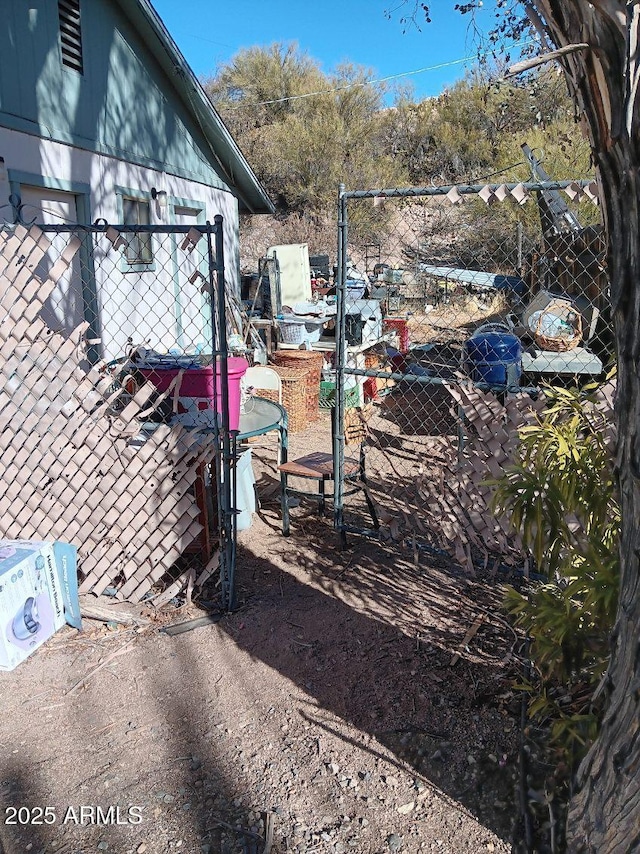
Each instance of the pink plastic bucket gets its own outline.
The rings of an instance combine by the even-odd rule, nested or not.
[[[198,409],[214,409],[214,400],[218,412],[222,412],[222,403],[220,365],[218,364],[218,371],[215,381],[215,392],[214,388],[214,366],[205,366],[197,368],[189,368],[184,370],[178,392],[178,398],[198,398]],[[227,361],[228,381],[229,429],[238,430],[239,424],[241,393],[241,380],[249,366],[247,360],[241,357],[229,357]],[[180,371],[176,368],[141,368],[140,372],[146,379],[154,384],[158,390],[162,392],[167,390]],[[179,410],[187,411],[185,407],[181,407],[179,402]]]

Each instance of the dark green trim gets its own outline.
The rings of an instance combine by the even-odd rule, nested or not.
[[[90,224],[91,211],[90,200],[91,194],[89,185],[85,183],[72,181],[11,169],[7,169],[7,174],[11,194],[21,196],[20,190],[22,185],[71,193],[76,197],[76,211],[78,222],[84,224]],[[18,215],[14,206],[14,218]]]
[[[10,182],[14,182],[31,186],[74,193],[79,196],[86,196],[88,202],[90,195],[90,185],[83,182],[69,181],[53,177],[43,176],[39,174],[26,172],[13,169],[7,169],[7,174]]]
[[[135,188],[126,187],[119,185],[115,185],[114,189],[118,197],[118,204],[122,206],[122,197],[124,196],[142,201],[151,201],[151,190],[146,191]],[[118,213],[120,218],[119,221],[122,222],[123,208],[119,206]]]

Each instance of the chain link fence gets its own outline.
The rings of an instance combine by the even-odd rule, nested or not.
[[[2,454],[0,464],[0,538],[68,541],[78,546],[80,593],[111,594],[134,602],[151,597],[159,605],[186,589],[187,596],[219,569],[222,605],[230,605],[233,589],[234,544],[226,339],[227,313],[234,311],[233,296],[225,287],[222,216],[212,226],[86,226],[6,224],[0,228],[0,368],[3,378],[0,396]],[[185,372],[194,370],[198,387],[185,385]]]
[[[546,383],[576,385],[602,379],[613,360],[604,241],[594,184],[586,181],[341,192],[339,201],[338,302],[336,365],[338,431],[333,445],[337,463],[336,524],[340,530],[371,534],[413,549],[416,561],[421,547],[446,551],[470,569],[493,554],[506,561],[520,560],[523,554],[506,521],[495,518],[486,481],[499,476],[512,457],[518,428],[534,419],[542,406],[541,390]],[[350,489],[357,446],[364,450],[364,489]]]

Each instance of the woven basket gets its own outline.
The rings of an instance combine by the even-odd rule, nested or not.
[[[273,365],[273,369],[277,372],[280,377],[282,385],[282,403],[288,414],[288,428],[291,433],[301,432],[308,426],[307,407],[307,382],[308,372],[305,368],[297,367],[293,368]],[[277,391],[260,390],[260,396],[277,401]]]
[[[277,366],[296,368],[303,368],[308,372],[307,383],[307,417],[310,422],[319,418],[319,398],[321,375],[324,358],[321,353],[306,350],[279,350],[272,355],[272,362]]]
[[[542,351],[559,352],[567,352],[576,348],[582,339],[582,320],[581,315],[569,301],[557,299],[550,302],[542,309],[532,331],[535,343]],[[543,333],[541,329],[544,319],[547,315],[553,315],[568,324],[571,328],[573,334],[565,336],[551,336]]]

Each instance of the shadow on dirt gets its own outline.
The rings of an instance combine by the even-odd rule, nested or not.
[[[517,706],[508,690],[515,663],[510,656],[516,638],[497,613],[499,594],[495,587],[432,564],[415,565],[397,551],[360,538],[353,538],[349,551],[341,553],[331,545],[334,536],[328,519],[322,520],[301,508],[295,511],[291,538],[284,540],[279,554],[285,565],[284,571],[261,554],[255,555],[248,539],[239,554],[239,579],[244,631],[232,635],[241,646],[251,637],[252,655],[287,677],[313,698],[314,704],[298,712],[315,726],[332,728],[321,716],[327,710],[372,737],[370,750],[374,751],[376,742],[392,751],[400,766],[412,769],[417,779],[432,785],[463,806],[504,839],[510,839],[514,829],[514,784],[516,763]],[[463,643],[464,635],[480,614],[484,618],[467,649]]]
[[[39,787],[39,781],[33,771],[20,755],[17,748],[13,757],[4,757],[0,769],[0,777],[2,814],[0,824],[0,854],[12,854],[25,851],[30,842],[35,852],[46,850],[47,843],[53,840],[55,832],[49,824],[52,817],[51,811],[44,812],[48,800]],[[41,808],[35,810],[36,805]]]
[[[457,418],[452,411],[452,397],[443,385],[423,385],[402,381],[394,388],[393,392],[384,398],[377,410],[378,416],[383,420],[378,431],[373,436],[372,443],[378,442],[382,447],[389,446],[389,428],[385,422],[391,422],[402,435],[410,437],[419,436],[456,436],[459,428]]]
[[[143,823],[22,826],[0,828],[3,854],[75,854],[79,851],[227,854],[262,854],[265,818],[276,820],[275,852],[311,849],[321,840],[323,813],[335,810],[366,815],[391,779],[369,779],[395,763],[399,778],[414,777],[413,799],[412,817],[428,807],[434,792],[448,800],[452,819],[467,811],[505,840],[511,839],[516,812],[513,799],[517,725],[513,718],[508,687],[515,638],[497,613],[498,591],[490,585],[464,576],[443,563],[420,561],[374,542],[352,537],[348,551],[340,552],[330,522],[301,507],[292,512],[292,537],[282,539],[277,504],[266,501],[251,530],[242,536],[238,560],[239,609],[213,626],[173,637],[153,632],[137,642],[135,631],[122,630],[118,638],[100,637],[82,646],[74,635],[74,663],[70,669],[68,653],[54,649],[26,661],[8,680],[0,740],[9,744],[18,716],[39,717],[33,744],[15,739],[14,754],[6,752],[0,767],[3,805],[53,805],[59,818],[69,805],[119,806],[124,819],[131,805],[142,808]],[[329,770],[338,743],[353,760],[356,791]],[[107,655],[122,648],[122,656],[74,691],[73,684]],[[291,838],[303,807],[295,792],[305,786],[306,837]],[[360,837],[355,851],[386,851],[379,839]],[[465,635],[480,615],[484,619],[465,646]],[[272,671],[285,678],[272,690]],[[354,803],[331,807],[343,796]],[[383,807],[398,817],[395,802]]]
[[[14,753],[0,761],[2,820],[0,824],[0,854],[82,854],[97,850],[112,854],[184,852],[203,854],[262,854],[265,825],[272,824],[266,810],[261,815],[254,805],[265,800],[258,791],[248,798],[238,791],[238,779],[222,758],[231,737],[218,710],[221,674],[207,665],[207,655],[194,644],[175,643],[176,639],[154,635],[154,648],[135,643],[129,654],[127,675],[105,669],[88,681],[85,690],[60,692],[49,683],[47,693],[59,693],[54,703],[45,702],[41,718],[37,743],[20,742],[18,727]],[[21,666],[20,677],[29,681],[28,670],[44,663],[36,657]],[[47,662],[62,672],[66,659]],[[75,682],[77,672],[64,674]],[[6,741],[6,726],[2,731],[2,741]],[[4,712],[10,705],[5,696]],[[16,691],[15,703],[22,704]]]

